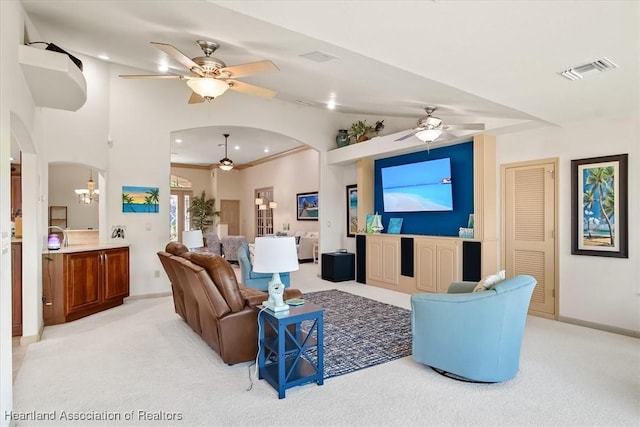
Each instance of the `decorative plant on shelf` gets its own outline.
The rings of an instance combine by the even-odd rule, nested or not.
[[[369,139],[368,134],[372,133],[376,130],[374,127],[366,124],[366,120],[362,121],[359,121],[352,124],[350,130],[349,136],[355,138],[356,142],[361,142]]]
[[[207,232],[210,226],[214,224],[214,218],[220,215],[220,211],[215,211],[215,199],[213,198],[206,199],[204,190],[201,195],[192,198],[190,207],[188,209],[192,229],[197,229],[201,230],[203,234]]]

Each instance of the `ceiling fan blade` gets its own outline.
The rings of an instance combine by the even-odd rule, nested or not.
[[[230,89],[233,90],[249,94],[261,96],[267,98],[272,98],[278,93],[274,91],[266,88],[253,85],[243,82],[235,80],[225,80],[230,85]]]
[[[189,99],[188,104],[202,103],[206,100],[203,97],[194,92],[192,92],[192,94],[190,98]]]
[[[464,124],[451,124],[443,125],[442,128],[444,130],[485,130],[485,125],[482,123],[468,123]]]
[[[119,77],[129,79],[184,79],[184,76],[178,75],[119,75]]]
[[[164,52],[187,68],[189,70],[201,76],[204,74],[202,70],[198,64],[197,64],[190,58],[185,55],[172,45],[164,43],[154,42],[149,42]]]
[[[222,68],[219,70],[223,73],[229,73],[229,77],[236,78],[260,73],[279,71],[279,68],[272,62],[268,60],[254,62],[242,64]]]
[[[395,141],[402,141],[409,138],[414,136],[416,132],[414,131],[412,131],[412,132],[408,134],[394,140]]]

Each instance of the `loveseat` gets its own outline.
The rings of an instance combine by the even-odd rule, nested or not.
[[[171,242],[158,255],[171,283],[175,312],[183,318],[193,331],[200,335],[221,357],[225,363],[232,364],[254,360],[257,354],[258,327],[256,306],[268,299],[268,294],[238,283],[232,267],[226,260],[217,254],[189,252],[186,246],[178,242]],[[296,289],[286,289],[284,299],[303,297],[302,293]]]

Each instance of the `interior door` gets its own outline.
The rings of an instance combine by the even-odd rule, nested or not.
[[[240,235],[240,200],[220,200],[220,219],[219,223],[228,225],[228,235]]]
[[[556,236],[557,224],[557,184],[555,178],[557,159],[502,165],[503,201],[503,263],[508,278],[520,274],[532,275],[537,281],[530,304],[529,312],[542,317],[557,318],[557,248]]]

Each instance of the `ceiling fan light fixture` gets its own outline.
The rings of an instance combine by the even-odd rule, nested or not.
[[[209,77],[203,77],[201,78],[193,78],[188,80],[187,84],[192,90],[194,92],[209,101],[225,93],[228,88],[229,90],[229,84],[225,81]]]
[[[422,141],[428,143],[432,142],[436,139],[442,134],[442,130],[438,129],[427,129],[419,131],[415,135],[416,137]]]

